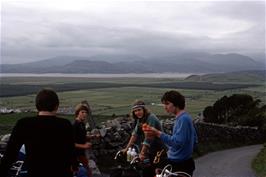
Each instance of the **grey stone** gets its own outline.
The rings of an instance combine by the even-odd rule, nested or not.
[[[1,142],[8,142],[9,138],[10,138],[11,134],[5,134],[7,135],[3,135],[1,139]]]

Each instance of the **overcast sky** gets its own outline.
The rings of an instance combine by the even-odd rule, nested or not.
[[[265,1],[237,1],[233,2],[227,1],[170,1],[166,2],[162,1],[117,1],[61,1],[55,0],[37,1],[22,1],[4,0],[1,4],[1,63],[19,63],[44,59],[56,56],[128,55],[139,56],[146,58],[171,55],[172,56],[181,52],[235,53],[247,55],[257,60],[265,59]]]

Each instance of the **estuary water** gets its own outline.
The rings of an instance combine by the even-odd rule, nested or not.
[[[76,77],[95,78],[184,78],[194,74],[196,73],[143,73],[139,74],[137,73],[117,74],[90,74],[92,73],[84,74],[75,74],[55,73],[46,73],[42,74],[30,73],[0,73],[0,77]],[[202,74],[198,74],[196,75],[200,75]]]

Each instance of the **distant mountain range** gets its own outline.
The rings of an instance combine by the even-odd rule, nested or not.
[[[247,70],[265,70],[265,63],[260,63],[247,56],[231,53],[233,54],[217,54],[213,55],[205,53],[187,53],[173,56],[169,56],[158,58],[146,59],[136,56],[129,56],[125,55],[121,56],[100,56],[88,57],[66,56],[62,56],[29,63],[15,64],[2,64],[0,70],[1,73],[113,73],[111,74],[120,73],[163,73],[167,72],[190,73],[206,73],[229,72]],[[109,61],[117,61],[115,62],[106,62]]]

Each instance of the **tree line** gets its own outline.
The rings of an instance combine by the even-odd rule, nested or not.
[[[224,96],[216,101],[212,106],[208,106],[204,109],[203,113],[204,121],[206,122],[222,124],[236,125],[247,126],[255,126],[261,129],[262,129],[266,130],[266,105],[261,105],[261,100],[259,99],[255,99],[251,96],[247,94],[234,94],[230,96]]]

